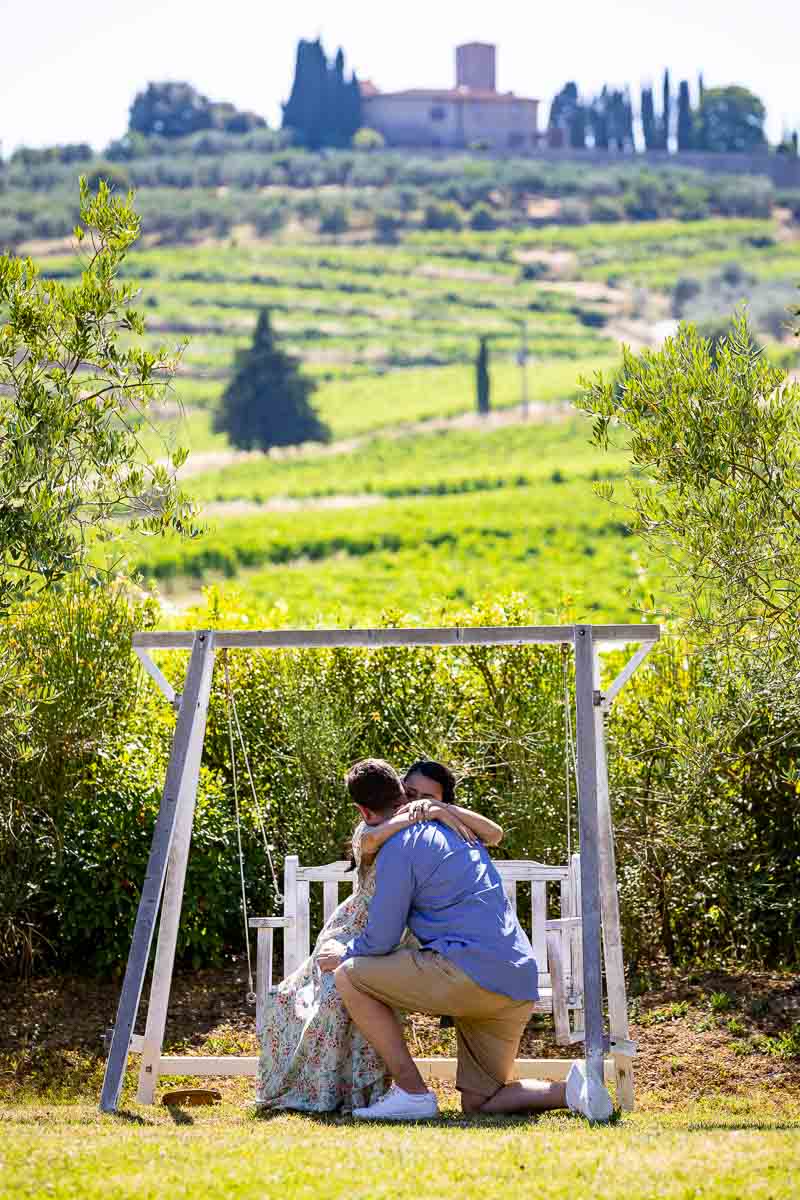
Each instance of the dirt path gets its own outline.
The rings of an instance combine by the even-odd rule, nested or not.
[[[564,422],[575,411],[570,403],[564,402],[554,404],[530,403],[525,411],[521,405],[494,411],[482,418],[475,411],[384,428],[358,437],[339,440],[328,444],[310,443],[289,447],[277,447],[267,452],[227,450],[192,453],[180,473],[182,479],[216,470],[222,470],[235,464],[264,460],[279,461],[296,461],[300,459],[333,456],[349,453],[378,438],[397,439],[408,436],[452,429],[465,430],[491,430],[527,422],[543,424]]]
[[[380,493],[356,493],[328,496],[315,496],[295,498],[277,496],[260,503],[244,499],[214,502],[203,504],[202,511],[204,516],[214,516],[219,515],[228,517],[245,516],[270,512],[289,512],[307,510],[331,510],[368,507],[386,502],[387,497]]]

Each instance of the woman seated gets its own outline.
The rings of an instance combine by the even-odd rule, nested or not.
[[[383,1062],[352,1023],[336,989],[332,974],[322,974],[316,961],[319,948],[331,938],[346,943],[365,927],[375,884],[375,860],[381,846],[390,837],[419,820],[439,820],[470,842],[478,839],[488,845],[498,845],[504,833],[496,823],[455,803],[455,777],[447,766],[432,760],[420,760],[411,766],[402,780],[407,802],[389,819],[376,826],[360,822],[353,834],[352,851],[356,875],[353,892],[326,921],[310,957],[281,983],[269,1000],[264,1022],[256,1090],[256,1103],[262,1108],[325,1112],[337,1110],[345,1112],[371,1104],[388,1090],[391,1082]]]

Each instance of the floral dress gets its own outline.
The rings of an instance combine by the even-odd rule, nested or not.
[[[374,1102],[387,1091],[391,1081],[384,1063],[353,1024],[335,986],[333,973],[323,974],[316,962],[321,945],[332,937],[344,943],[363,930],[367,922],[370,901],[375,891],[375,863],[362,870],[360,848],[364,825],[359,825],[353,836],[353,853],[358,869],[353,893],[337,907],[320,933],[311,956],[291,975],[287,977],[270,997],[263,1028],[256,1088],[256,1104],[262,1108],[289,1109],[313,1112],[348,1111]]]

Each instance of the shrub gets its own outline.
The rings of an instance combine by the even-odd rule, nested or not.
[[[98,160],[90,165],[87,171],[87,180],[90,191],[96,192],[101,180],[105,180],[109,187],[121,191],[127,191],[131,185],[130,175],[124,167],[117,163]]]
[[[322,212],[319,223],[319,231],[324,234],[337,235],[346,232],[350,225],[348,209],[342,204],[335,204]]]
[[[701,294],[703,289],[702,283],[697,278],[690,276],[682,276],[676,281],[672,296],[672,312],[674,317],[679,318],[683,316],[687,305],[690,301]]]
[[[601,195],[593,198],[589,207],[589,219],[594,222],[616,222],[624,219],[625,211],[621,200],[615,197]]]
[[[280,861],[287,852],[316,863],[339,857],[354,816],[341,782],[344,768],[357,757],[378,753],[402,765],[425,753],[453,762],[463,776],[462,800],[500,821],[508,829],[501,855],[560,862],[566,853],[563,801],[564,742],[561,655],[551,647],[529,646],[233,653],[229,669],[269,836]],[[125,962],[175,715],[140,671],[129,649],[132,630],[153,625],[155,610],[123,592],[83,591],[67,620],[47,601],[18,614],[13,629],[54,698],[39,709],[31,735],[43,754],[13,768],[0,766],[0,961],[9,970],[23,955],[7,940],[10,927],[24,928],[40,960],[106,973]],[[785,781],[793,744],[741,733],[741,713],[718,685],[723,667],[709,652],[689,658],[682,642],[669,638],[656,649],[617,700],[608,718],[609,756],[626,954],[640,965],[667,952],[678,963],[733,953],[742,961],[763,955],[775,962],[796,963],[800,906],[791,871],[778,869],[791,852],[795,789]],[[223,676],[214,677],[178,954],[195,965],[217,961],[242,938]],[[248,902],[267,914],[273,905],[253,803],[245,793],[242,814]],[[526,624],[532,616],[519,600],[510,599],[458,613],[458,624]],[[212,591],[210,608],[188,614],[189,626],[270,625],[282,616],[227,611]],[[174,651],[158,659],[167,677],[180,688],[187,655]],[[745,768],[769,797],[762,815],[744,790]],[[759,863],[759,870],[744,878],[742,858]],[[691,755],[704,746],[705,764],[699,771]],[[622,665],[623,654],[608,662],[611,675]]]
[[[258,208],[251,218],[256,233],[260,236],[265,236],[275,232],[282,228],[286,222],[288,215],[288,208],[279,202]]]
[[[471,211],[469,221],[470,226],[473,230],[480,231],[490,231],[496,228],[496,224],[495,215],[491,208],[485,203],[481,203],[474,206]]]
[[[383,136],[379,131],[366,127],[362,127],[356,131],[352,138],[352,145],[354,149],[365,151],[374,151],[383,149],[385,145],[385,140]]]
[[[582,225],[587,223],[589,219],[589,210],[588,206],[584,201],[577,199],[567,199],[561,203],[558,218],[563,224],[570,225]]]
[[[396,243],[398,235],[403,226],[402,219],[397,214],[384,209],[375,213],[374,222],[375,233],[379,241],[389,244]]]
[[[534,260],[526,263],[522,266],[520,274],[522,279],[528,281],[533,281],[538,279],[545,278],[550,274],[550,266],[546,261],[540,260]]]
[[[457,231],[463,228],[463,213],[455,203],[449,202],[438,203],[430,202],[425,206],[423,220],[423,224],[426,229],[441,231],[450,230]]]
[[[677,194],[675,203],[676,213],[682,220],[701,220],[708,217],[711,213],[711,206],[707,189],[700,187],[681,187]]]
[[[774,201],[774,190],[770,179],[754,176],[720,180],[716,187],[715,206],[722,215],[761,218],[768,218],[771,214]]]

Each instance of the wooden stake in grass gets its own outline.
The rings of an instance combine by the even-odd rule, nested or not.
[[[221,1102],[222,1097],[220,1091],[213,1089],[199,1089],[185,1088],[164,1093],[161,1100],[162,1106],[173,1107],[209,1106]]]

